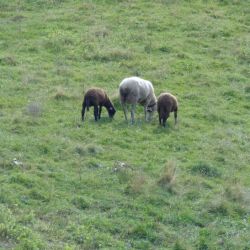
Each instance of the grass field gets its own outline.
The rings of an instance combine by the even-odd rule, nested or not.
[[[133,0],[77,0],[0,0],[0,249],[180,249],[229,249],[250,250],[250,70],[250,2],[237,0],[204,1],[166,0],[145,1]],[[179,123],[175,127],[173,115],[169,118],[167,128],[159,127],[156,114],[152,123],[144,123],[142,107],[137,107],[135,125],[125,123],[118,96],[118,86],[122,79],[133,74],[152,81],[157,95],[164,91],[169,91],[178,97],[179,103]],[[80,117],[84,90],[92,86],[103,87],[112,99],[117,110],[114,120],[110,121],[105,110],[99,123],[94,122],[93,110],[87,113],[86,122],[82,123]]]

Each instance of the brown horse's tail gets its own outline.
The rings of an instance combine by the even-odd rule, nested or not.
[[[85,98],[84,102],[85,108],[86,106],[87,111],[89,111],[89,99],[87,98]]]

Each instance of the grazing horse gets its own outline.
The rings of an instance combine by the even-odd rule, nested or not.
[[[84,98],[82,106],[82,121],[84,121],[85,108],[86,110],[86,107],[88,112],[90,106],[94,106],[94,113],[95,121],[99,120],[101,117],[102,106],[104,106],[107,110],[110,118],[112,118],[115,114],[116,111],[112,103],[108,97],[106,93],[103,89],[97,88],[92,88],[88,90],[84,96]]]
[[[146,120],[147,121],[151,119],[154,111],[156,111],[157,104],[157,100],[155,95],[153,86],[151,82],[138,77],[131,77],[123,79],[119,86],[120,99],[123,109],[126,122],[127,120],[127,104],[131,104],[131,123],[134,123],[135,120],[134,115],[135,117],[135,112],[136,104],[138,103],[144,106],[145,121]]]
[[[166,126],[166,122],[170,114],[170,112],[174,112],[175,124],[177,123],[177,117],[178,105],[177,98],[173,95],[169,93],[166,92],[159,95],[157,102],[157,109],[159,116],[159,124],[164,126],[164,127]]]

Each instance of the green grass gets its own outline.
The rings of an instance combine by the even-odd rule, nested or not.
[[[249,249],[250,216],[250,178],[249,174],[250,122],[249,114],[250,104],[249,65],[250,61],[249,26],[249,1],[228,0],[214,1],[162,1],[108,1],[36,0],[10,1],[0,0],[0,249],[205,249]],[[118,98],[118,85],[124,77],[138,75],[153,82],[157,96],[164,91],[169,91],[177,96],[179,103],[179,121],[175,128],[173,115],[169,118],[167,128],[159,128],[157,115],[151,123],[143,122],[143,110],[138,106],[136,114],[136,124],[130,125],[125,122]],[[90,86],[103,87],[112,98],[117,110],[114,120],[110,121],[105,110],[101,121],[95,124],[92,108],[83,125],[80,116],[83,93]]]

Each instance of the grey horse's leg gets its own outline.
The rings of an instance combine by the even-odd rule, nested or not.
[[[147,122],[147,106],[145,104],[144,109],[145,122],[146,120]]]
[[[127,122],[127,107],[126,103],[122,103],[122,106],[124,114],[125,119]]]
[[[131,122],[132,124],[135,122],[134,115],[135,117],[135,112],[136,104],[132,104],[131,107]]]

